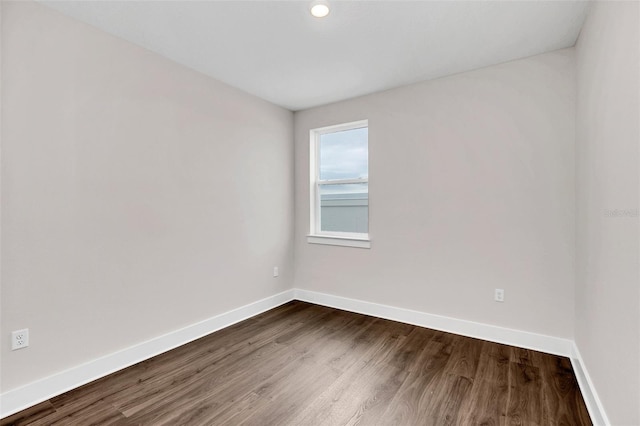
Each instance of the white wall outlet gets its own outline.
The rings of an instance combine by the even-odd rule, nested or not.
[[[278,277],[279,275],[279,268],[276,266],[274,266],[273,269],[273,277]]]
[[[11,334],[11,350],[16,350],[28,347],[29,345],[29,329],[23,329],[21,330],[13,331]]]
[[[495,290],[494,297],[495,301],[500,302],[504,302],[504,289],[500,289],[496,288]]]

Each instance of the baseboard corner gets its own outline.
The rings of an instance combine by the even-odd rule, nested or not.
[[[574,340],[572,344],[570,360],[586,406],[594,426],[607,426],[611,424],[607,416],[602,403],[598,395],[584,362],[577,345]]]

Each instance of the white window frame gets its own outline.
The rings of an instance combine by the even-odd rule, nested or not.
[[[369,178],[357,179],[347,179],[325,180],[321,181],[319,177],[319,159],[320,137],[325,134],[351,130],[368,127],[368,120],[357,121],[319,128],[310,130],[310,226],[310,232],[307,238],[308,243],[333,245],[363,248],[371,248],[371,242],[369,233],[336,232],[322,231],[320,220],[320,193],[319,189],[320,185],[331,185],[361,183],[368,183]]]

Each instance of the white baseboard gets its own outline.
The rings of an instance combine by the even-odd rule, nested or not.
[[[9,391],[0,395],[0,418],[6,417],[97,379],[185,344],[263,312],[293,300],[294,290],[288,290],[227,312],[114,353],[102,357]]]
[[[305,290],[295,289],[295,299],[349,311],[401,322],[456,334],[524,348],[567,357],[571,357],[572,340],[544,335],[464,320],[369,302],[321,293]]]
[[[595,425],[609,425],[608,421],[601,403],[596,393],[575,343],[571,340],[463,320],[390,306],[300,289],[291,289],[150,340],[77,366],[4,393],[0,395],[0,418],[3,418],[97,379],[185,344],[295,299],[325,306],[387,319],[519,347],[570,357],[589,412]]]
[[[603,406],[589,375],[581,355],[575,342],[572,343],[572,353],[570,358],[572,363],[573,369],[589,413],[594,426],[606,426],[611,424],[609,421]]]

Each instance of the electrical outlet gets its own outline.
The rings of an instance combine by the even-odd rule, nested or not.
[[[23,329],[21,330],[13,331],[11,334],[11,350],[16,350],[28,347],[29,345],[29,329]]]
[[[504,302],[504,289],[500,289],[496,288],[495,291],[494,296],[494,300],[498,302]]]
[[[273,277],[278,277],[279,275],[279,268],[276,266],[274,266],[273,269]]]

